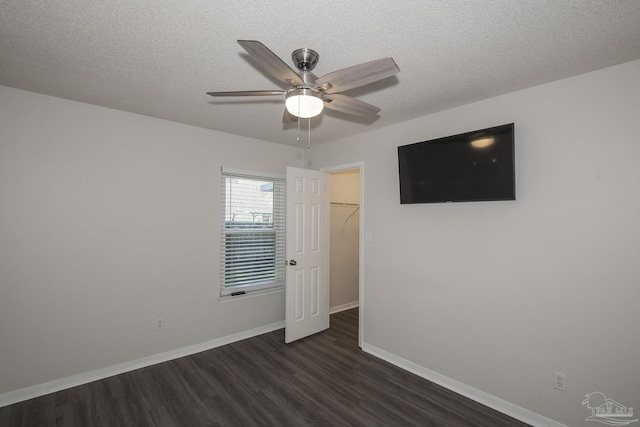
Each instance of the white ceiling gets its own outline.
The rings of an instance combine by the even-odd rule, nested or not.
[[[408,0],[338,1],[250,0],[221,1],[211,0],[4,0],[0,2],[0,85],[8,86],[279,143],[296,145],[297,124],[282,125],[283,97],[213,98],[204,94],[208,91],[282,89],[278,83],[264,76],[235,40],[244,39],[261,41],[293,68],[290,52],[301,47],[315,49],[321,56],[314,73],[319,76],[346,67],[391,55],[401,70],[396,76],[346,93],[382,109],[374,121],[325,110],[320,118],[312,119],[312,141],[316,144],[367,131],[486,98],[640,58],[640,1],[634,0]]]

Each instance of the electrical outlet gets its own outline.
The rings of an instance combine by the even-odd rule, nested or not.
[[[566,386],[566,375],[562,373],[557,372],[553,372],[553,386],[554,388],[562,391],[566,391],[567,390]]]
[[[158,318],[156,321],[156,330],[163,330],[164,328],[164,318]]]

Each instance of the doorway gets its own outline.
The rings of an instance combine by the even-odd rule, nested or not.
[[[362,162],[321,169],[329,174],[330,180],[330,205],[329,209],[330,235],[330,245],[329,300],[330,314],[358,307],[359,312],[358,345],[361,346],[363,332],[362,327],[362,288],[363,284],[362,277],[362,230],[363,166]]]

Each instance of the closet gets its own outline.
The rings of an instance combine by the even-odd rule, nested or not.
[[[360,173],[358,169],[330,173],[331,186],[330,195],[330,310],[334,312],[358,306],[359,298],[359,246],[360,208],[359,202],[360,188]]]

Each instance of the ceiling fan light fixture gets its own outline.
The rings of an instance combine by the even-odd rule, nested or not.
[[[285,106],[288,112],[295,117],[304,118],[309,118],[317,116],[322,112],[324,105],[322,100],[316,91],[308,88],[296,88],[289,91],[286,96]]]

